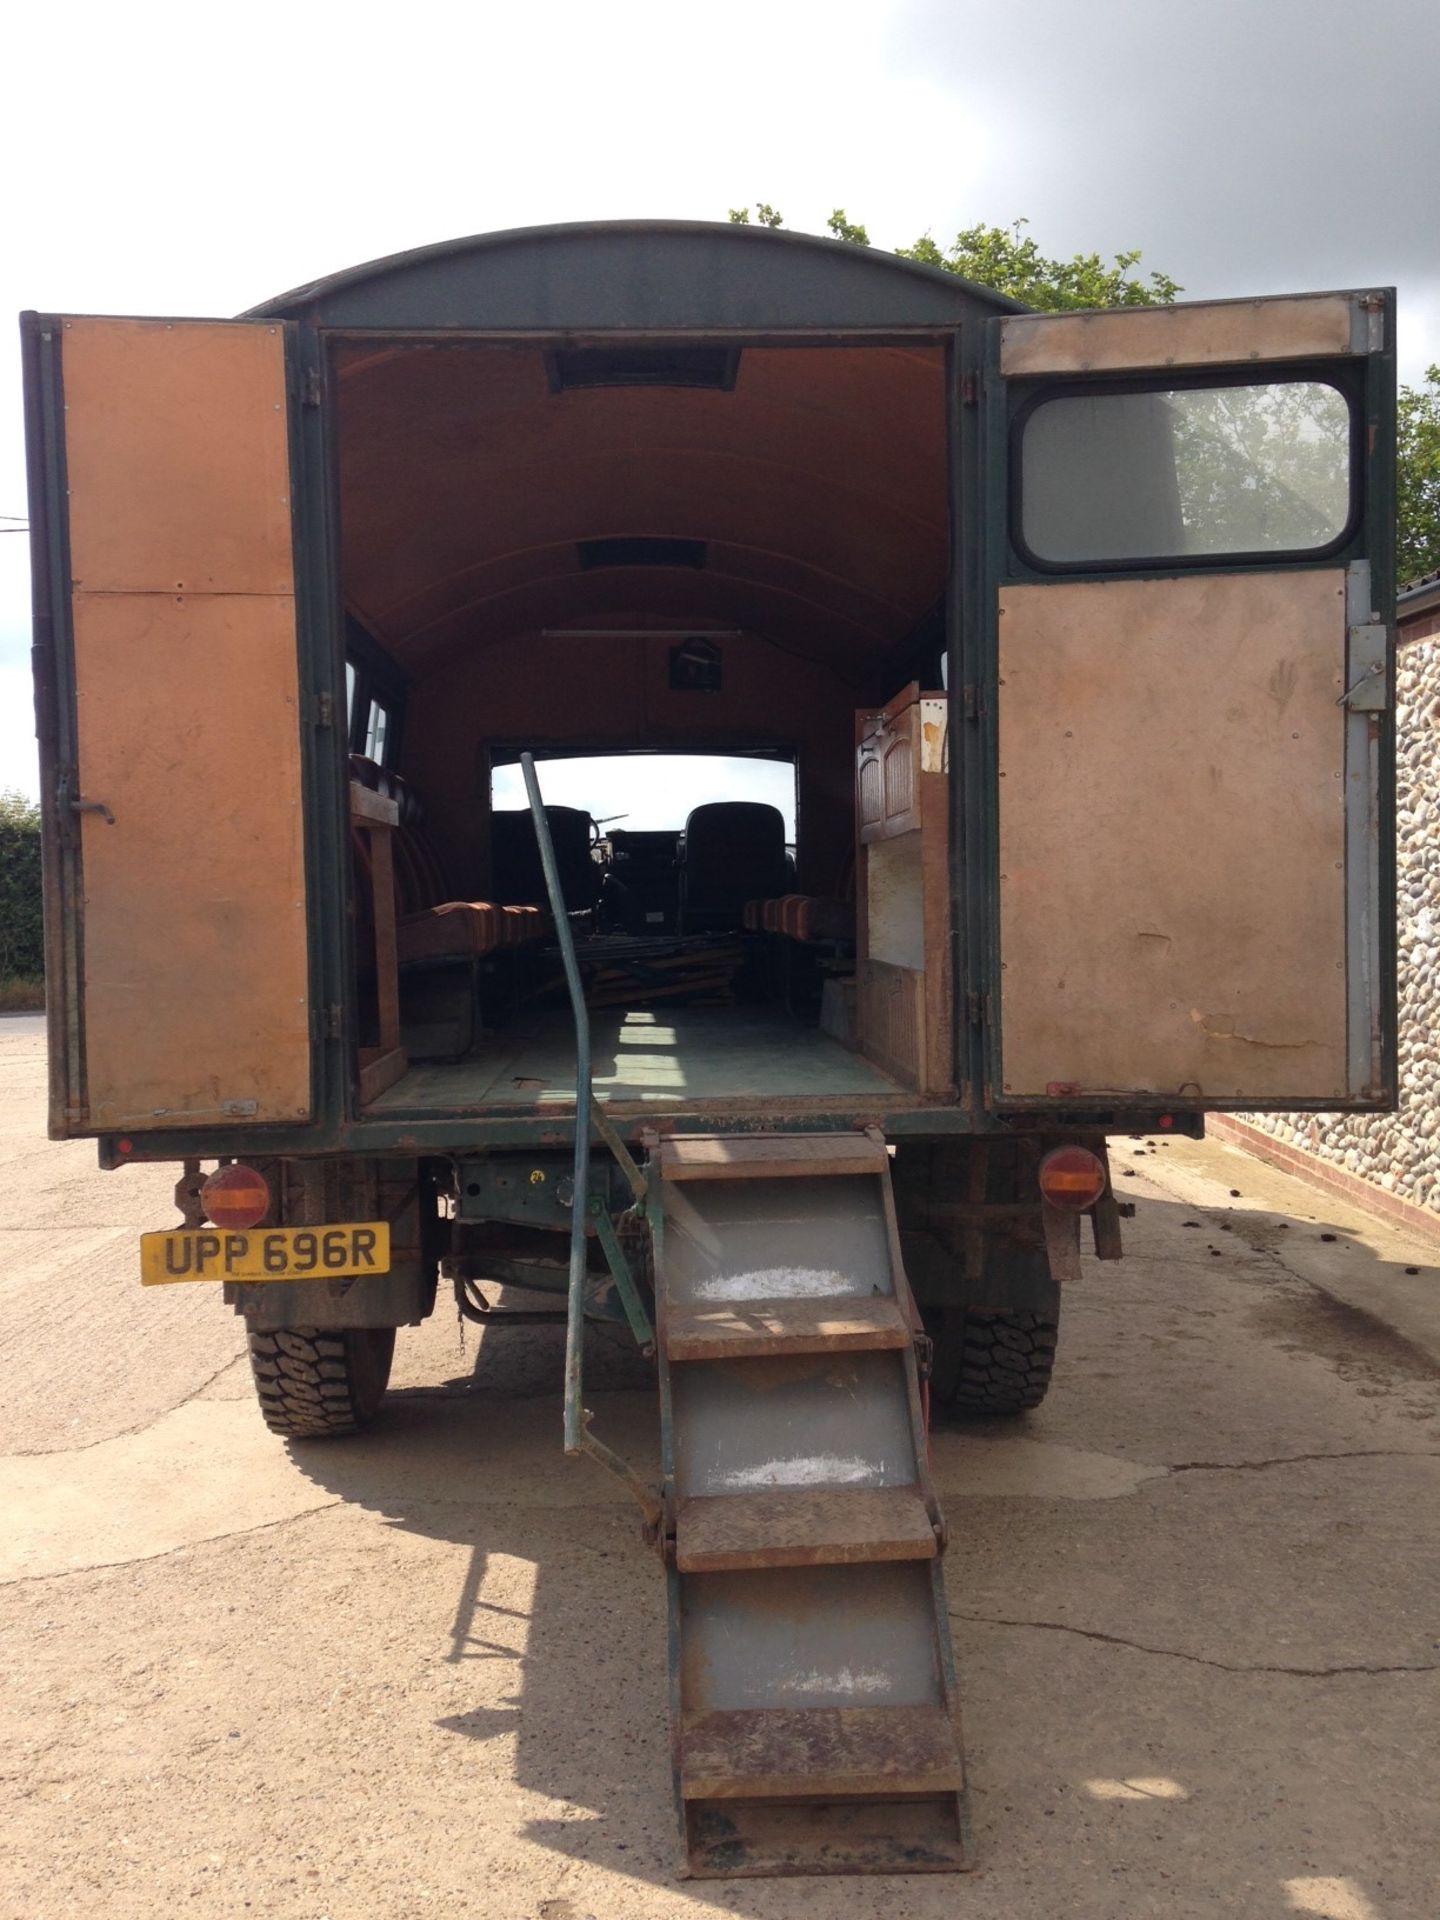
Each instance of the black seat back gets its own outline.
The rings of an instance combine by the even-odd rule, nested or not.
[[[739,928],[745,901],[786,892],[788,873],[783,816],[777,808],[763,803],[735,801],[704,804],[691,812],[686,823],[681,852],[681,901],[682,929],[690,931]]]
[[[548,898],[532,816],[528,809],[493,812],[491,821],[494,889],[496,899],[506,904],[549,906]],[[555,852],[560,884],[568,912],[588,911],[595,905],[602,873],[592,856],[593,822],[589,812],[562,806],[546,806],[545,811]]]

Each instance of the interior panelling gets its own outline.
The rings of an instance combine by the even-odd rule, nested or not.
[[[66,323],[63,350],[72,545],[80,790],[114,815],[81,814],[84,885],[83,962],[89,1121],[97,1129],[297,1120],[310,1113],[309,995],[300,782],[300,735],[283,340],[278,326],[78,320]]]
[[[1000,597],[1000,867],[1004,1093],[1020,1096],[1131,1091],[1240,1099],[1347,1097],[1343,749],[1344,572],[1325,570],[1003,588]]]

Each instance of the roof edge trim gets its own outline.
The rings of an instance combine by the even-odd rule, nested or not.
[[[720,235],[737,244],[779,245],[829,251],[852,260],[857,254],[879,270],[908,275],[964,293],[992,306],[997,313],[1028,314],[1023,304],[944,269],[905,259],[882,249],[858,247],[855,243],[784,229],[773,229],[737,223],[665,219],[558,223],[498,230],[438,242],[370,260],[296,287],[242,312],[241,319],[299,318],[309,305],[335,292],[404,273],[425,262],[563,236]]]

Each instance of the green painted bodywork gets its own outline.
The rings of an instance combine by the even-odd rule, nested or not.
[[[339,538],[332,349],[339,340],[518,341],[530,344],[685,343],[942,344],[948,357],[948,435],[953,533],[947,605],[952,786],[951,895],[956,1096],[930,1101],[880,1082],[856,1056],[852,1085],[816,1084],[817,1056],[795,1055],[790,1080],[778,1058],[755,1064],[753,1103],[734,1105],[700,1083],[677,1100],[613,1102],[615,1125],[633,1145],[649,1125],[676,1132],[853,1130],[873,1123],[898,1140],[1042,1127],[1057,1120],[1113,1133],[1143,1129],[1165,1108],[1190,1132],[1200,1124],[1173,1099],[1067,1109],[1062,1102],[1020,1103],[999,1112],[998,933],[995,593],[1002,582],[1029,577],[1008,543],[1008,430],[1014,409],[1042,384],[1004,382],[998,370],[999,323],[1017,304],[936,269],[835,241],[738,226],[661,222],[554,227],[475,237],[373,263],[293,291],[245,316],[285,327],[290,376],[311,981],[313,1120],[286,1128],[210,1127],[100,1138],[101,1163],[236,1156],[387,1155],[422,1157],[563,1147],[573,1142],[573,1105],[553,1098],[506,1106],[485,1094],[469,1109],[407,1111],[418,1077],[360,1113],[356,1105],[352,935],[346,895],[349,833],[345,679],[346,617],[338,585]],[[57,752],[73,756],[74,698],[64,526],[63,405],[53,320],[24,317],[32,498],[38,505],[37,643],[43,778],[50,789]],[[1363,525],[1354,548],[1370,557],[1380,611],[1393,609],[1394,299],[1384,295],[1384,347],[1349,363],[1366,419]],[[62,1049],[82,1050],[77,973],[81,888],[73,824],[46,790],[52,942]],[[1394,1081],[1393,925],[1385,929],[1385,1021]],[[1387,820],[1393,819],[1393,747],[1383,754]],[[447,1070],[413,1070],[437,1083]]]

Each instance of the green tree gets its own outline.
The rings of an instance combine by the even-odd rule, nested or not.
[[[1121,252],[1108,265],[1098,253],[1078,254],[1067,260],[1046,257],[1025,230],[1029,223],[1021,218],[1007,228],[982,224],[960,231],[945,250],[927,233],[909,247],[896,248],[898,256],[943,269],[1019,301],[1033,309],[1051,311],[1107,307],[1171,304],[1182,289],[1170,276],[1154,271],[1142,280],[1131,273],[1143,257],[1139,250]]]
[[[39,976],[44,966],[41,869],[40,813],[38,806],[20,793],[0,790],[0,980]]]
[[[782,215],[767,203],[754,203],[755,224],[772,229],[783,227],[784,223]],[[752,225],[750,208],[730,208],[727,215],[731,224]]]
[[[1397,577],[1402,585],[1440,569],[1440,365],[1431,365],[1421,387],[1400,387],[1397,426]]]
[[[867,230],[863,225],[850,222],[843,209],[837,208],[831,213],[826,222],[827,229],[834,238],[869,248],[871,243]]]
[[[896,248],[897,256],[949,271],[1042,311],[1171,303],[1183,288],[1166,274],[1152,271],[1144,280],[1131,273],[1143,258],[1139,250],[1118,253],[1108,265],[1099,254],[1078,254],[1067,261],[1046,257],[1025,230],[1029,223],[1022,218],[1007,228],[979,224],[958,233],[947,249],[940,246],[928,232],[908,247]],[[872,245],[867,229],[836,208],[824,223],[834,238],[865,247]],[[761,202],[754,205],[754,223],[771,229],[784,227],[784,217],[770,204]],[[730,223],[752,225],[751,208],[731,208]]]

